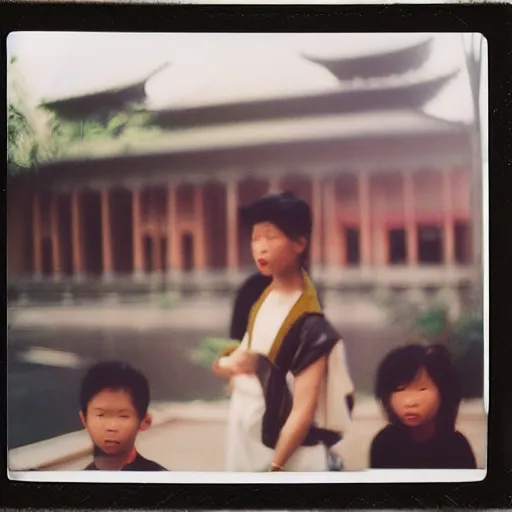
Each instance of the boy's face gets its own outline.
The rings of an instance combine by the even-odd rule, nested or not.
[[[87,430],[93,444],[107,455],[116,455],[128,453],[133,449],[138,432],[148,429],[152,421],[149,415],[140,419],[134,406],[130,394],[122,389],[105,389],[96,394],[89,402],[86,416],[80,411],[80,417],[84,426]]]
[[[306,241],[302,240],[294,241],[289,238],[275,225],[269,222],[254,224],[252,232],[252,254],[254,259],[261,274],[268,276],[278,276],[283,273],[296,266],[301,253],[306,249]]]
[[[418,372],[413,381],[400,387],[391,395],[390,404],[393,410],[400,420],[408,427],[417,427],[425,424],[435,419],[439,409],[440,403],[440,394],[436,385],[432,380],[425,369],[421,368]]]

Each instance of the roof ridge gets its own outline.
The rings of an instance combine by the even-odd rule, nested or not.
[[[276,102],[313,99],[329,96],[342,96],[346,94],[369,93],[387,91],[397,91],[404,89],[426,85],[442,81],[447,82],[455,77],[459,72],[459,70],[452,70],[440,73],[430,77],[403,83],[395,84],[384,83],[382,87],[363,87],[339,88],[334,90],[322,91],[315,91],[304,94],[299,94],[251,99],[245,99],[233,101],[202,103],[196,105],[190,104],[186,104],[183,106],[174,106],[170,105],[161,107],[148,105],[148,110],[155,113],[166,113],[186,111],[195,111],[240,106],[250,104],[261,104],[271,102]]]
[[[429,113],[422,109],[417,109],[418,114],[420,114],[424,117],[433,121],[442,123],[446,125],[453,126],[469,127],[472,123],[471,121],[465,122],[467,121],[459,120],[461,121],[447,119],[433,115]]]
[[[352,62],[367,59],[376,59],[384,57],[414,50],[430,44],[433,40],[432,35],[426,38],[405,46],[392,49],[381,50],[376,52],[370,52],[359,55],[347,57],[316,57],[309,55],[304,52],[300,52],[301,57],[307,60],[321,65],[324,63],[331,63],[343,61],[344,62]]]
[[[166,61],[140,79],[121,85],[113,86],[109,88],[92,90],[91,91],[69,96],[62,97],[57,99],[43,100],[40,103],[41,106],[47,106],[54,105],[97,95],[114,93],[140,85],[145,84],[150,79],[161,72],[166,68],[171,65],[171,61]]]

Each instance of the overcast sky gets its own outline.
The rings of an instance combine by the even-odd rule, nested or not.
[[[20,32],[9,35],[7,46],[9,55],[16,55],[18,70],[23,78],[24,86],[34,103],[47,99],[72,96],[116,86],[135,81],[167,61],[173,64],[146,84],[149,104],[156,107],[166,105],[179,107],[187,104],[208,103],[328,90],[339,87],[337,81],[324,69],[301,58],[301,53],[317,56],[352,56],[401,47],[427,37],[427,34],[201,34],[85,33]],[[424,72],[435,75],[455,69],[462,69],[459,75],[426,109],[430,114],[452,120],[469,121],[472,115],[470,91],[463,55],[461,34],[434,34],[435,41],[433,54]]]

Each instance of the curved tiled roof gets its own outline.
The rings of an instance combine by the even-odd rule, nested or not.
[[[429,83],[430,77],[427,71],[422,75],[421,68],[430,55],[432,38],[411,43],[406,46],[378,52],[367,50],[358,56],[346,55],[339,57],[319,57],[305,56],[294,50],[279,51],[271,57],[256,53],[248,55],[242,51],[217,55],[213,54],[199,65],[195,59],[179,59],[170,67],[164,65],[136,82],[76,96],[50,101],[46,101],[44,105],[57,112],[61,117],[78,119],[90,115],[91,111],[98,112],[120,109],[130,102],[145,102],[148,109],[159,111],[165,111],[222,107],[229,104],[286,100],[307,96],[357,90],[377,91],[391,87],[414,85],[423,80]]]
[[[382,50],[366,55],[362,55],[350,57],[338,57],[322,58],[304,55],[305,58],[322,66],[329,70],[339,81],[348,81],[356,79],[366,79],[370,78],[386,77],[394,75],[401,75],[419,69],[427,61],[431,54],[434,40],[430,37],[414,44],[402,48]]]
[[[99,112],[118,109],[122,109],[126,104],[134,102],[143,102],[146,97],[146,93],[145,88],[146,82],[169,66],[169,63],[165,63],[135,82],[129,84],[125,84],[98,91],[93,91],[83,94],[70,97],[44,101],[41,106],[53,111],[63,118],[84,118],[90,115],[92,110]]]
[[[161,109],[153,111],[155,124],[164,127],[178,127],[216,124],[220,125],[232,122],[242,122],[310,115],[315,116],[335,113],[402,108],[420,108],[439,93],[446,84],[458,74],[456,72],[430,77],[412,76],[409,81],[388,79],[377,85],[370,82],[364,86],[356,84],[344,89],[338,88],[332,91],[280,98],[262,99],[258,101],[233,101],[215,105],[202,105],[191,107]]]

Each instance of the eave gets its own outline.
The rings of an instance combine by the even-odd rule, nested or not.
[[[58,114],[61,118],[71,120],[81,120],[95,114],[100,115],[114,111],[122,110],[128,104],[133,103],[144,102],[146,97],[145,88],[146,82],[169,65],[169,63],[165,63],[147,75],[137,82],[121,86],[72,97],[43,102],[40,106]]]
[[[295,147],[294,152],[303,151],[308,147],[352,145],[356,143],[364,145],[371,144],[375,141],[393,141],[416,140],[424,141],[434,139],[447,142],[461,137],[468,138],[471,129],[470,125],[435,119],[421,112],[408,111],[398,112],[388,112],[346,116],[342,115],[290,120],[281,120],[228,126],[221,129],[214,127],[191,128],[171,133],[146,145],[138,145],[125,152],[121,144],[94,154],[70,157],[39,165],[37,174],[31,178],[44,180],[59,177],[66,180],[76,173],[102,174],[107,169],[135,166],[146,170],[151,162],[161,162],[163,167],[184,169],[196,162],[208,163],[208,167],[220,159],[228,166],[236,160],[244,161],[244,155],[258,160],[276,149],[278,157],[278,148]],[[89,179],[84,174],[81,179]]]
[[[347,81],[359,78],[365,78],[380,77],[405,73],[420,68],[428,59],[432,51],[433,39],[429,38],[418,43],[401,49],[391,51],[387,51],[365,56],[346,58],[321,58],[303,55],[308,60],[324,67],[334,75],[341,81]]]
[[[185,108],[160,109],[151,111],[154,124],[164,128],[174,129],[185,127],[213,125],[281,118],[323,115],[373,110],[383,110],[397,108],[405,108],[420,109],[440,92],[459,72],[455,72],[415,82],[376,88],[365,88],[341,89],[335,92],[311,94],[304,96],[251,101]]]

